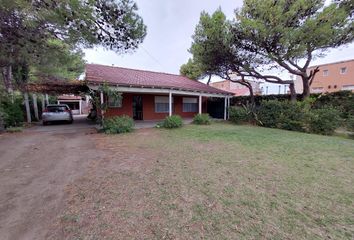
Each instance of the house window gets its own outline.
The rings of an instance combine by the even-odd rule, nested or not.
[[[158,113],[168,113],[169,111],[169,97],[161,96],[155,96],[155,112]],[[172,105],[173,103],[173,97],[172,99]]]
[[[183,100],[183,112],[198,112],[198,102],[197,98],[190,98],[184,97]]]
[[[342,90],[354,90],[354,85],[344,85],[343,87],[342,85]]]
[[[323,87],[313,87],[312,90],[313,93],[321,93],[323,91]]]
[[[121,108],[122,106],[122,96],[121,96],[111,95],[113,96],[108,96],[108,107],[113,108]]]
[[[323,76],[328,76],[329,74],[329,70],[323,70]]]
[[[341,69],[340,67],[340,74],[346,74],[347,70],[347,68],[346,67],[342,67]]]

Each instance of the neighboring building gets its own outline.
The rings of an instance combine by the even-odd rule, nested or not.
[[[86,64],[86,74],[85,79],[89,88],[93,90],[99,90],[99,86],[105,83],[110,87],[122,93],[122,98],[112,99],[100,93],[101,102],[107,103],[108,108],[104,115],[105,116],[127,115],[136,120],[148,120],[163,119],[167,116],[175,114],[185,118],[190,118],[199,113],[204,113],[208,112],[207,102],[208,98],[223,98],[222,110],[224,119],[228,118],[226,109],[229,105],[229,98],[233,96],[233,93],[217,89],[200,82],[178,75],[131,69],[93,64]]]
[[[354,91],[354,59],[351,60],[349,60],[332,63],[314,66],[310,67],[309,71],[319,67],[319,72],[316,74],[311,86],[310,87],[310,93],[317,93],[334,92],[344,90],[349,90]],[[295,82],[296,93],[302,93],[303,91],[302,80],[298,75]]]
[[[216,82],[209,84],[213,87],[226,91],[234,93],[237,96],[245,96],[250,95],[249,89],[245,86],[238,83],[233,82],[229,80],[226,80],[222,81]],[[260,82],[253,81],[251,80],[247,80],[251,83],[253,90],[254,94],[259,94],[261,93],[260,86]]]
[[[58,104],[67,104],[70,108],[72,112],[72,114],[77,115],[84,114],[88,114],[90,109],[90,105],[88,97],[83,98],[86,100],[83,100],[82,96],[69,95],[62,95],[58,97]]]
[[[264,82],[260,84],[260,87],[261,95],[266,95],[283,94],[290,94],[289,85],[287,84],[278,84],[266,82]]]

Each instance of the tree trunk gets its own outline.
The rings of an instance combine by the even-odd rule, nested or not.
[[[37,102],[37,98],[36,94],[33,94],[32,96],[33,100],[33,104],[34,112],[36,120],[37,121],[39,121],[38,106]]]
[[[310,88],[309,79],[306,75],[306,77],[302,76],[303,87],[303,91],[302,98],[303,100],[307,99],[310,95]]]
[[[2,69],[2,73],[4,85],[8,93],[12,94],[13,90],[12,77],[12,67],[13,66],[9,65],[7,66]]]
[[[25,104],[26,110],[27,122],[30,123],[32,122],[31,119],[30,107],[29,102],[29,97],[27,92],[24,93]]]
[[[249,86],[248,86],[250,93],[250,98],[252,110],[255,106],[255,98],[253,89],[251,85]]]
[[[294,83],[290,83],[292,84],[289,84],[289,88],[291,97],[291,102],[295,102],[297,101],[297,97],[295,88],[295,84]]]
[[[42,99],[41,97],[42,103],[42,113],[44,110],[46,105],[45,102],[45,97],[43,93],[42,95]]]
[[[207,80],[207,85],[210,85],[211,77],[213,75],[209,74],[208,81]]]

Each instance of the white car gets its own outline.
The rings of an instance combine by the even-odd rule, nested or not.
[[[64,104],[49,104],[51,105],[47,105],[46,109],[43,111],[42,116],[43,125],[47,125],[50,122],[60,122],[64,121],[70,123],[74,122],[73,121],[73,116],[71,111],[68,105]]]

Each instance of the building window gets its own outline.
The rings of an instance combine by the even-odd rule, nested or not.
[[[161,96],[155,96],[155,112],[158,113],[168,113],[169,111],[169,97]],[[172,99],[172,104],[173,102],[173,97]]]
[[[340,67],[340,74],[346,74],[347,70],[347,68],[346,67],[342,67],[341,69]]]
[[[183,112],[198,112],[198,102],[197,98],[190,98],[184,97],[183,100]]]
[[[342,90],[354,90],[354,85],[344,85],[343,87],[342,85]]]
[[[323,87],[313,87],[312,90],[313,93],[321,93],[323,91]]]
[[[323,70],[323,76],[328,76],[329,74],[329,70]]]
[[[108,107],[113,108],[118,108],[122,107],[122,96],[118,96],[112,95],[113,96],[108,96]]]

